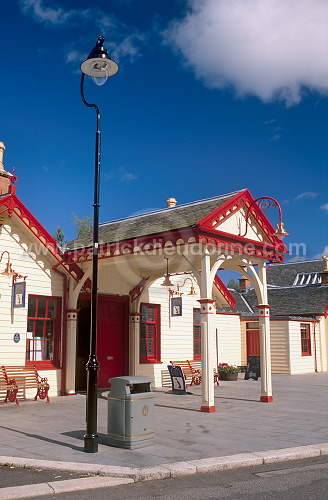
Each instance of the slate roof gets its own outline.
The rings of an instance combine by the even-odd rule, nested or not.
[[[317,286],[294,287],[273,289],[268,289],[268,303],[273,306],[270,310],[270,316],[274,317],[281,316],[305,316],[323,314],[328,305],[328,286],[315,285]],[[257,300],[254,290],[250,290],[246,295],[246,299],[251,306],[256,309]]]
[[[272,307],[270,310],[270,317],[308,317],[323,314],[328,306],[328,286],[324,286],[320,284],[310,285],[292,286],[298,273],[319,273],[323,271],[325,267],[324,259],[316,260],[278,264],[271,264],[268,270],[267,276],[268,286],[268,302]],[[236,301],[236,305],[233,310],[227,307],[217,310],[222,311],[240,313],[242,317],[258,316],[257,299],[254,289],[249,289],[246,294],[236,290],[229,289]]]
[[[174,207],[138,215],[104,223],[99,225],[99,240],[100,244],[105,244],[138,238],[181,229],[190,228],[207,215],[231,198],[244,190],[239,190],[231,193]],[[67,246],[67,251],[75,249],[92,247],[92,231],[85,236],[71,241]]]
[[[258,316],[257,308],[255,306],[255,312],[251,305],[250,305],[246,299],[246,294],[242,293],[237,290],[229,288],[229,291],[233,296],[236,301],[236,304],[233,310],[229,307],[217,308],[217,311],[222,312],[231,312],[241,314],[243,317],[248,316]]]
[[[283,287],[292,286],[296,277],[298,273],[313,273],[317,272],[319,273],[323,271],[325,266],[322,258],[318,260],[314,260],[297,262],[291,262],[275,264],[270,265],[268,269],[267,276],[267,281],[268,285],[273,285]]]

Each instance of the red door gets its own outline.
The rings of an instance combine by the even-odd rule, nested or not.
[[[100,365],[100,369],[98,373],[98,388],[104,388],[109,387],[108,379],[116,376],[128,375],[128,355],[129,351],[128,338],[128,298],[99,295],[98,300],[97,347],[97,358]]]
[[[254,329],[252,330],[247,330],[246,334],[247,346],[247,360],[249,356],[260,356],[260,346],[259,331],[258,329]]]

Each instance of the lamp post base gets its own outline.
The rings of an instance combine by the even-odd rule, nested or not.
[[[84,452],[89,453],[94,453],[98,452],[98,434],[85,434],[84,437]]]

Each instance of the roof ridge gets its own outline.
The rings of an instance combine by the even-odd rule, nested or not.
[[[322,262],[322,259],[311,259],[307,260],[297,261],[292,261],[280,263],[272,263],[271,262],[270,267],[273,266],[292,265],[290,264],[300,264],[312,262]]]
[[[246,188],[238,190],[232,192],[217,196],[205,199],[187,203],[182,204],[174,207],[168,208],[164,208],[144,213],[140,214],[133,215],[110,221],[104,222],[99,224],[99,227],[122,221],[131,220],[157,214],[171,212],[178,209],[189,206],[195,206],[199,204],[211,201],[218,200],[235,195],[240,192],[245,191]]]

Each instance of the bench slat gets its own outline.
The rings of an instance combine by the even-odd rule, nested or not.
[[[4,374],[7,379],[15,379],[18,389],[26,389],[37,388],[37,393],[33,400],[37,400],[38,396],[41,399],[45,399],[48,404],[50,400],[48,393],[50,386],[46,377],[42,378],[38,373],[36,367],[32,365],[24,366],[6,366],[2,365],[2,370]]]

